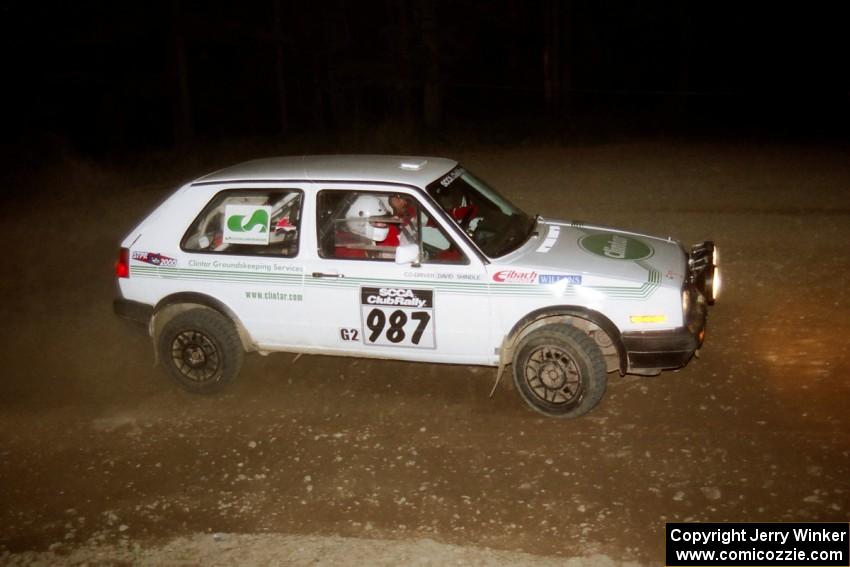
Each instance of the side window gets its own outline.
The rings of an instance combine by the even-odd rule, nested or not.
[[[329,190],[323,190],[317,196],[317,221],[319,253],[323,258],[362,259],[394,261],[396,248],[400,245],[418,245],[418,236],[415,224],[417,213],[416,203],[408,197],[393,193]]]
[[[291,189],[252,190],[228,190],[217,193],[188,229],[181,242],[181,247],[184,251],[229,254],[274,256],[292,258],[298,255],[301,212],[303,197],[301,190]]]
[[[317,225],[320,256],[324,258],[349,259],[364,259],[384,261],[394,261],[397,247],[402,245],[419,247],[419,261],[433,263],[466,263],[466,259],[444,232],[434,223],[412,196],[400,193],[324,190],[317,195]]]
[[[420,209],[419,224],[421,235],[421,263],[438,264],[469,264],[468,259],[441,227],[432,219],[424,209]]]

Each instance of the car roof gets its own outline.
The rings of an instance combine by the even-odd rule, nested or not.
[[[455,167],[457,162],[448,158],[419,156],[358,155],[314,155],[265,158],[244,162],[213,172],[194,181],[193,185],[227,182],[275,181],[284,180],[337,181],[363,181],[406,184],[423,187]]]

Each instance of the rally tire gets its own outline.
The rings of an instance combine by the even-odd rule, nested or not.
[[[524,401],[536,411],[549,417],[574,418],[585,414],[598,404],[605,392],[607,384],[607,373],[604,358],[599,348],[589,336],[577,328],[561,324],[552,324],[533,331],[522,339],[516,349],[513,364],[514,383]]]
[[[207,308],[196,308],[178,314],[167,322],[161,332],[158,341],[159,359],[170,376],[185,389],[193,393],[208,394],[218,392],[235,380],[239,373],[244,356],[244,350],[236,329],[232,322],[226,317],[218,312]]]

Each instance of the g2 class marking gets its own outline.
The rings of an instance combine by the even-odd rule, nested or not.
[[[344,341],[359,341],[359,336],[360,332],[358,329],[348,328],[340,328],[339,331],[340,339]]]

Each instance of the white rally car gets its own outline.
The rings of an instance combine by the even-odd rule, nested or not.
[[[686,249],[676,240],[526,214],[452,159],[425,157],[355,156],[312,156],[255,160],[217,171],[180,187],[124,238],[116,267],[119,294],[113,305],[117,314],[146,324],[158,358],[175,380],[190,391],[204,393],[218,390],[238,375],[245,351],[284,351],[498,367],[496,382],[509,364],[518,390],[529,406],[548,416],[577,417],[595,407],[605,392],[608,372],[650,374],[685,365],[703,342],[706,314],[719,289],[718,252],[711,241]]]

